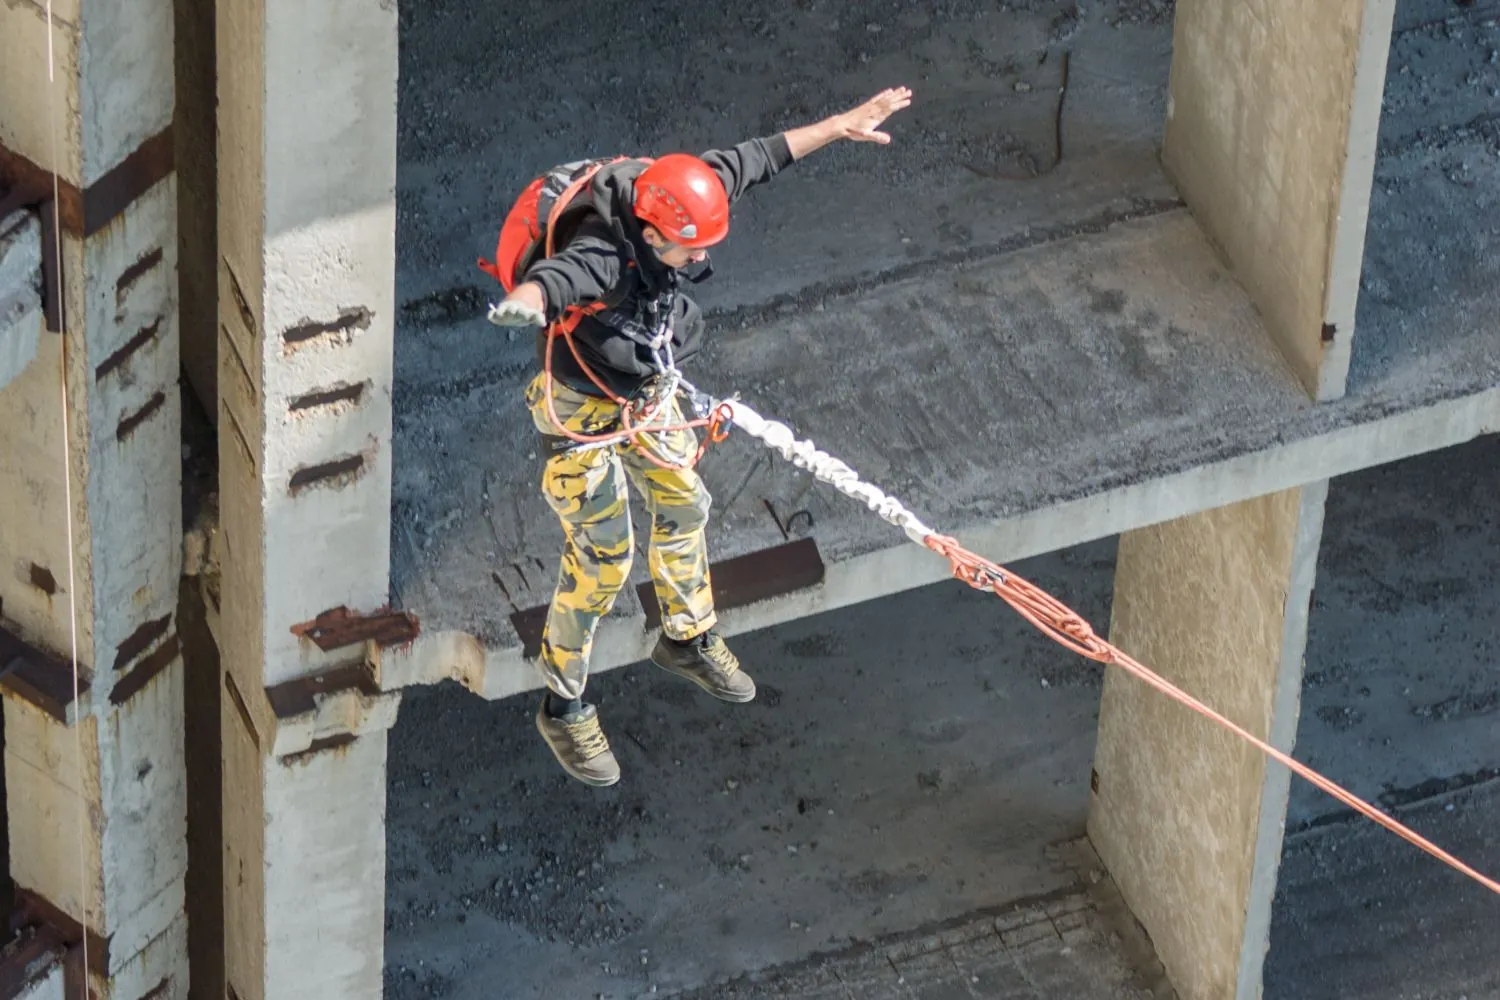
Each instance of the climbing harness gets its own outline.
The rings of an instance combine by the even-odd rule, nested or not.
[[[1329,779],[1226,718],[1097,635],[1085,620],[1052,596],[1008,570],[963,548],[956,539],[932,530],[898,500],[872,484],[862,481],[855,469],[805,439],[798,439],[787,425],[764,417],[736,398],[716,404],[684,380],[681,388],[715,410],[726,410],[730,422],[817,479],[861,503],[884,520],[901,529],[910,540],[948,559],[954,577],[978,590],[1000,597],[1043,633],[1067,649],[1107,666],[1115,666],[1220,726],[1340,802],[1499,895],[1500,881],[1486,876]]]
[[[544,393],[547,415],[559,437],[571,442],[575,452],[629,443],[654,465],[671,472],[694,468],[710,445],[727,437],[728,411],[718,406],[694,419],[671,423],[671,404],[683,381],[673,355],[670,316],[662,318],[644,334],[624,330],[631,340],[649,348],[657,372],[636,400],[627,400],[610,390],[583,358],[572,336],[582,319],[608,310],[609,303],[603,301],[569,308],[547,328],[544,356]],[[509,212],[501,230],[494,261],[479,260],[479,268],[501,282],[507,292],[513,291],[518,278],[533,261],[552,256],[559,224],[577,196],[602,168],[625,158],[617,157],[567,163],[533,180]],[[582,434],[569,430],[556,412],[552,360],[557,338],[563,338],[579,368],[601,392],[621,409],[620,430],[602,434]],[[705,434],[695,454],[685,463],[675,463],[659,455],[651,436],[705,429]]]

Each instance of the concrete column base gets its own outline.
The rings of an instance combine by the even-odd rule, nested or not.
[[[223,804],[226,878],[235,889],[226,893],[226,996],[239,1000],[367,1000],[382,994],[386,848],[385,819],[387,733],[383,730],[281,758],[263,756],[230,697],[222,715],[225,793]]]
[[[1105,678],[1088,833],[1132,910],[1147,930],[1182,1000],[1250,1000],[1259,996],[1289,788],[1289,774],[1229,733],[1120,672],[1111,670]],[[1290,750],[1295,739],[1308,615],[1327,489],[1325,481],[1127,533],[1119,544],[1111,641],[1156,671],[1279,749]]]

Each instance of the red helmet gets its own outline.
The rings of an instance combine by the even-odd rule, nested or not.
[[[726,190],[715,172],[702,160],[687,154],[670,154],[657,159],[644,170],[635,181],[634,212],[640,220],[657,228],[667,240],[677,245],[692,248],[704,248],[717,243],[727,236],[729,228],[729,203]]]

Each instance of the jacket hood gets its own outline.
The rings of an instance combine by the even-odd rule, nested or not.
[[[652,247],[645,241],[641,224],[633,212],[635,179],[647,168],[647,162],[637,159],[627,159],[601,168],[591,181],[589,191],[592,206],[627,248],[646,285],[654,291],[673,282],[674,271],[660,261]]]

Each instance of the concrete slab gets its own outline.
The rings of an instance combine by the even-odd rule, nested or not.
[[[1182,468],[1223,453],[1223,437],[1247,425],[1261,430],[1302,401],[1292,374],[1260,330],[1253,311],[1185,212],[1177,211],[1078,235],[831,301],[793,316],[721,333],[691,376],[711,392],[739,391],[762,412],[780,416],[923,513],[931,524],[958,529],[1147,472]],[[397,578],[405,603],[417,606],[436,627],[456,627],[499,638],[508,610],[488,571],[519,561],[524,584],[509,588],[516,609],[547,600],[552,586],[556,525],[535,487],[539,470],[534,433],[519,401],[524,369],[498,383],[398,404],[397,539],[407,543]],[[793,470],[765,465],[758,444],[732,437],[700,466],[716,495],[714,552],[721,560],[783,541],[759,499],[799,500]],[[818,488],[805,497],[824,559],[845,559],[889,546],[891,529]],[[497,510],[484,517],[486,492]]]
[[[1263,332],[1245,296],[1219,266],[1194,223],[1179,209],[827,302],[823,309],[719,334],[697,378],[707,388],[739,387],[753,405],[782,417],[905,501],[933,525],[970,540],[993,557],[1013,559],[1464,440],[1500,426],[1500,390],[1500,372],[1478,364],[1400,369],[1332,404],[1313,406]],[[518,396],[528,367],[519,357],[512,371],[397,401],[393,576],[399,601],[422,614],[430,637],[447,629],[478,636],[493,652],[518,646],[509,614],[548,600],[560,533],[534,486],[540,465]],[[859,508],[806,483],[786,465],[761,463],[752,443],[731,436],[701,467],[718,499],[711,535],[717,560],[780,544],[784,538],[761,501],[812,512],[816,543],[833,568],[822,591],[755,618],[748,627],[941,579],[946,568]],[[618,650],[601,634],[600,665],[644,656],[643,626],[629,596],[621,601]],[[485,690],[502,693],[524,683],[522,672]],[[850,349],[878,337],[879,353]]]

